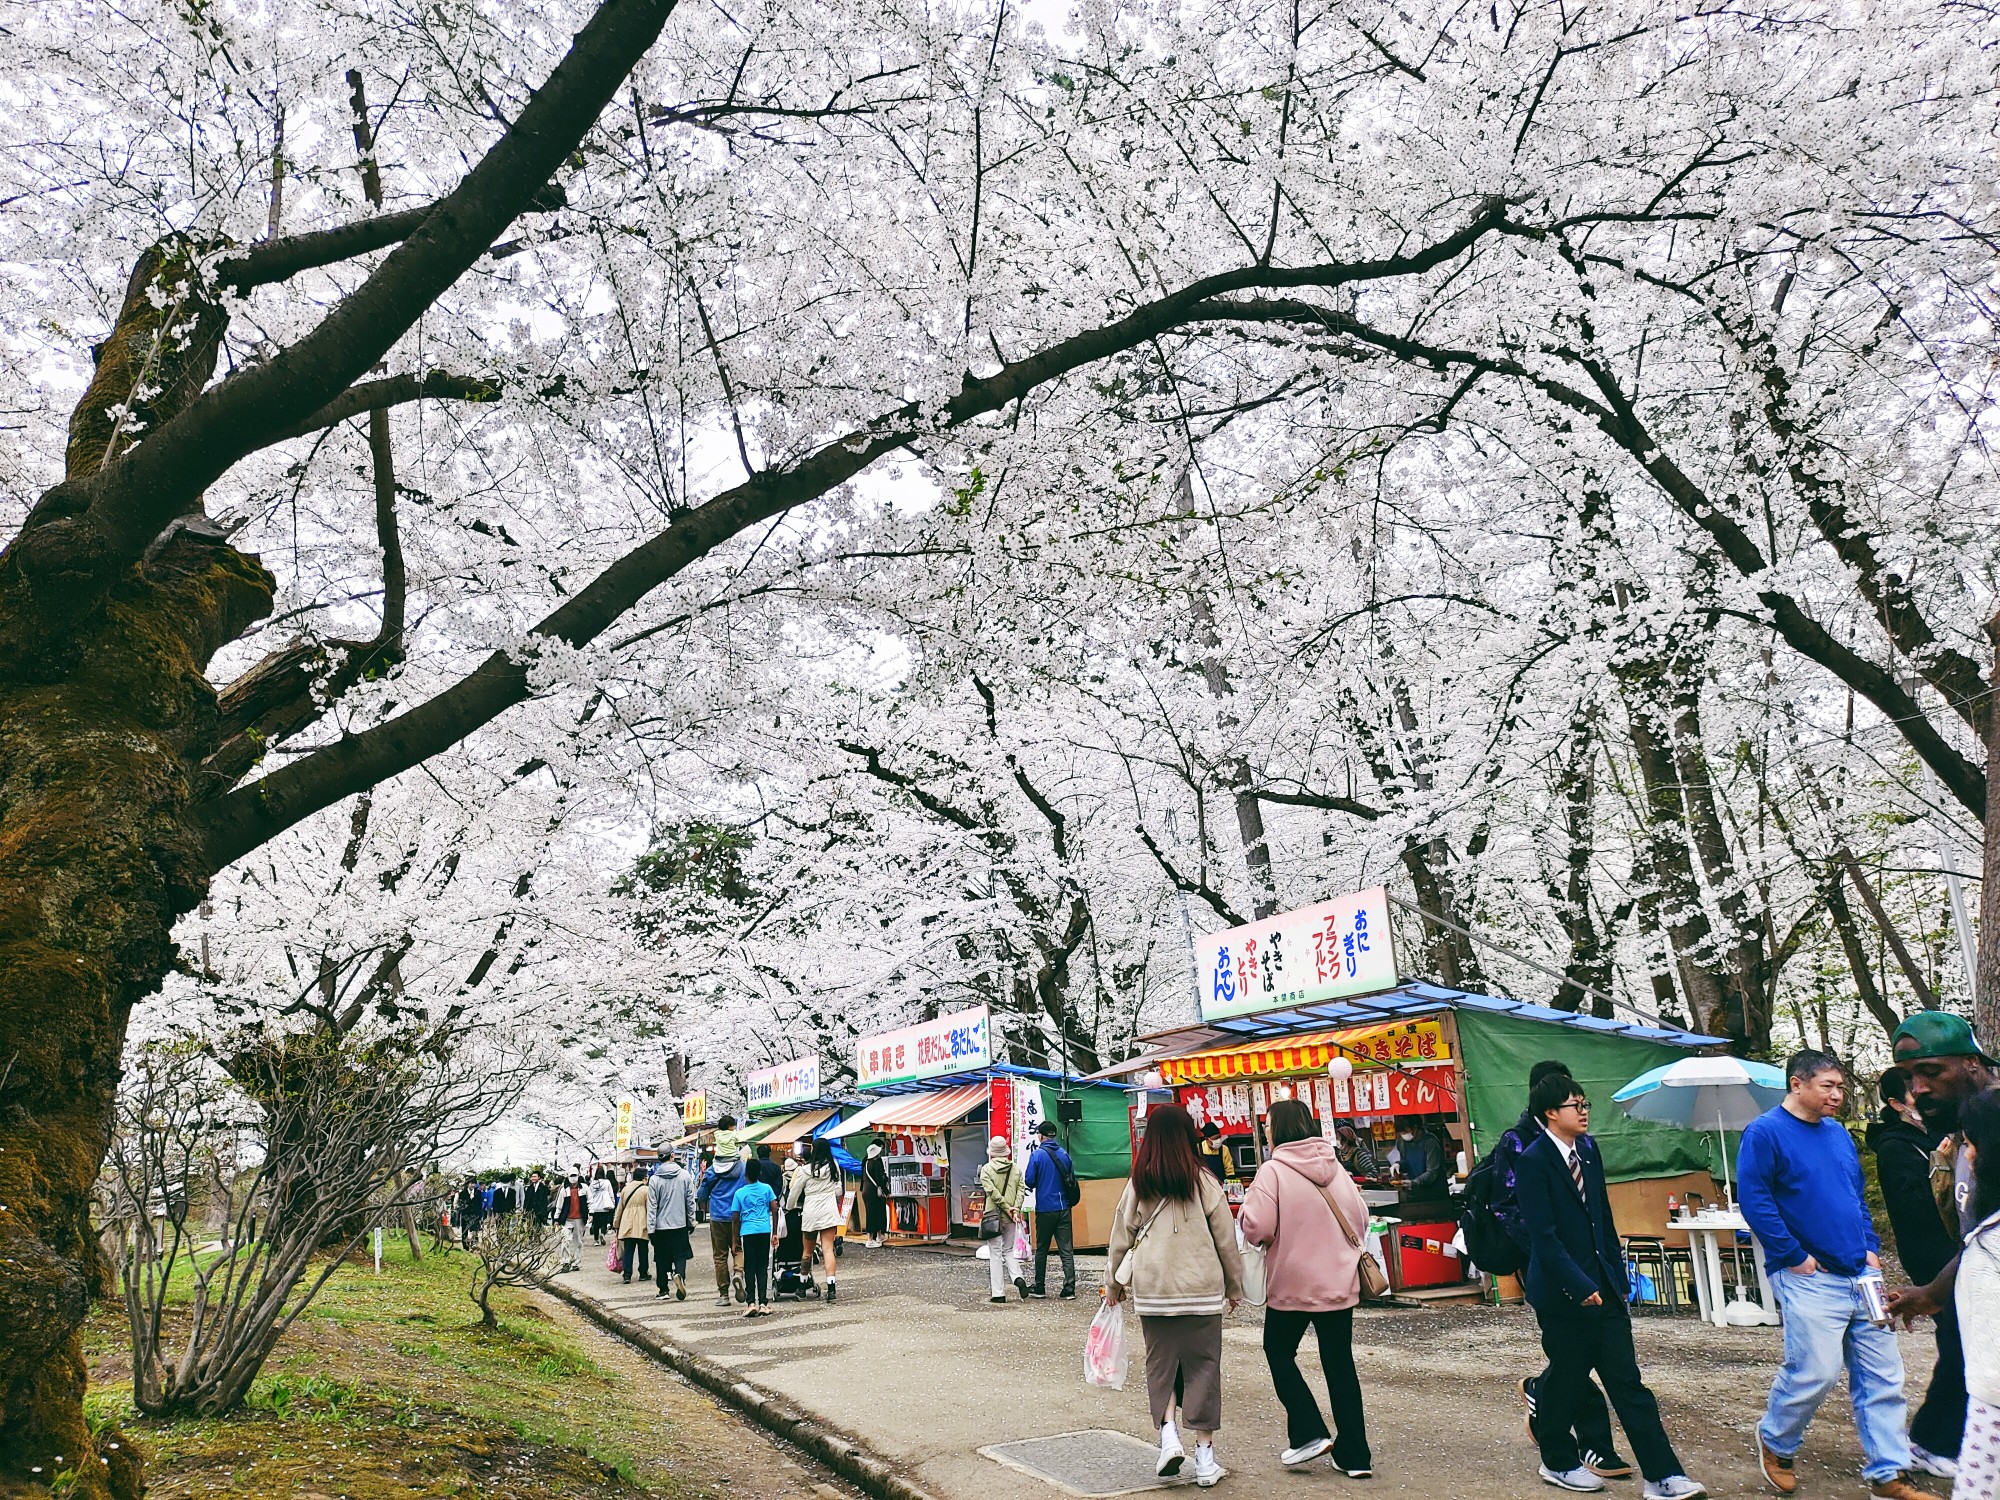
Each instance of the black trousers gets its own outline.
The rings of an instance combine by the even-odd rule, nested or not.
[[[1333,1463],[1347,1470],[1373,1467],[1366,1435],[1362,1393],[1352,1353],[1352,1308],[1334,1311],[1306,1312],[1266,1308],[1262,1344],[1275,1389],[1287,1415],[1288,1446],[1295,1448],[1329,1435],[1334,1436]],[[1296,1353],[1308,1326],[1314,1331],[1328,1390],[1334,1432],[1330,1434],[1314,1396],[1297,1363]]]
[[[1664,1431],[1656,1400],[1643,1382],[1638,1368],[1629,1313],[1621,1301],[1598,1308],[1542,1317],[1542,1343],[1549,1362],[1539,1393],[1536,1434],[1544,1466],[1561,1473],[1579,1466],[1580,1456],[1574,1428],[1583,1405],[1583,1390],[1594,1371],[1634,1448],[1634,1456],[1647,1482],[1685,1472]]]
[[[1033,1216],[1035,1250],[1033,1286],[1038,1290],[1046,1289],[1046,1273],[1049,1249],[1052,1244],[1060,1257],[1064,1289],[1074,1289],[1076,1277],[1071,1210],[1053,1212],[1036,1212]]]
[[[621,1242],[621,1263],[624,1281],[631,1282],[635,1270],[641,1280],[649,1278],[649,1258],[650,1240],[643,1238],[624,1238]]]
[[[887,1233],[887,1199],[871,1195],[864,1195],[863,1199],[865,1232],[870,1239],[882,1239]]]
[[[691,1253],[691,1233],[687,1228],[654,1230],[650,1236],[653,1253],[656,1285],[661,1292],[672,1291],[672,1277],[684,1278]]]
[[[770,1300],[770,1264],[771,1236],[769,1232],[741,1234],[741,1240],[746,1294],[745,1299],[748,1304],[769,1306]]]
[[[1616,1447],[1609,1408],[1595,1381],[1586,1378],[1579,1389],[1572,1424],[1575,1437],[1580,1447],[1607,1457],[1615,1455]],[[1546,1366],[1539,1380],[1546,1384],[1548,1370]]]
[[[1964,1376],[1964,1353],[1955,1308],[1947,1307],[1934,1318],[1937,1359],[1924,1401],[1910,1423],[1909,1440],[1938,1456],[1956,1459],[1962,1443],[1967,1409],[1967,1393]]]

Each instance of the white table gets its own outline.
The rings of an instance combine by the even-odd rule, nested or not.
[[[1715,1326],[1729,1326],[1725,1313],[1725,1291],[1721,1271],[1722,1240],[1726,1235],[1733,1255],[1737,1232],[1748,1232],[1749,1225],[1739,1212],[1720,1210],[1705,1210],[1697,1216],[1670,1219],[1668,1228],[1686,1232],[1690,1241],[1693,1278],[1700,1315]],[[1781,1323],[1776,1300],[1768,1279],[1762,1248],[1751,1236],[1751,1256],[1757,1275],[1762,1303],[1759,1325],[1775,1326]]]

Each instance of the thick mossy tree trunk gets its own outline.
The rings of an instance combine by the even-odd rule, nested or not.
[[[0,1077],[0,1481],[57,1482],[70,1471],[75,1494],[136,1493],[136,1467],[114,1436],[100,1451],[81,1420],[84,1368],[77,1334],[95,1278],[96,1243],[89,1220],[90,1195],[104,1151],[128,1017],[136,1001],[156,988],[175,959],[170,925],[201,898],[210,872],[186,817],[217,728],[216,695],[204,672],[216,649],[269,609],[273,580],[257,562],[183,525],[109,588],[70,587],[60,556],[0,572]],[[72,421],[67,478],[86,479],[124,445],[132,425],[165,422],[202,388],[212,372],[223,320],[211,306],[197,304],[187,244],[153,249],[135,272],[116,333],[99,352],[98,375]]]

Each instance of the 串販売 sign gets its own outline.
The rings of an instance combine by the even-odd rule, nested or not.
[[[1207,1021],[1393,988],[1398,983],[1385,889],[1379,887],[1347,895],[1196,939],[1196,972],[1200,1018]]]
[[[816,1053],[792,1061],[752,1071],[748,1076],[746,1087],[747,1111],[753,1113],[809,1102],[821,1096],[820,1061]]]
[[[989,1068],[992,1060],[989,1008],[983,1006],[857,1041],[856,1068],[858,1082],[863,1088]]]

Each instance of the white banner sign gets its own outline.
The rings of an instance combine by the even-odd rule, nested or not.
[[[1391,943],[1387,891],[1376,887],[1197,939],[1198,1012],[1207,1021],[1393,988],[1399,980]]]
[[[821,1097],[820,1061],[816,1053],[792,1061],[752,1071],[746,1082],[747,1112],[754,1113],[807,1103]]]
[[[987,1069],[992,1061],[989,1008],[983,1006],[883,1034],[862,1038],[857,1042],[856,1071],[859,1085],[865,1087]]]

